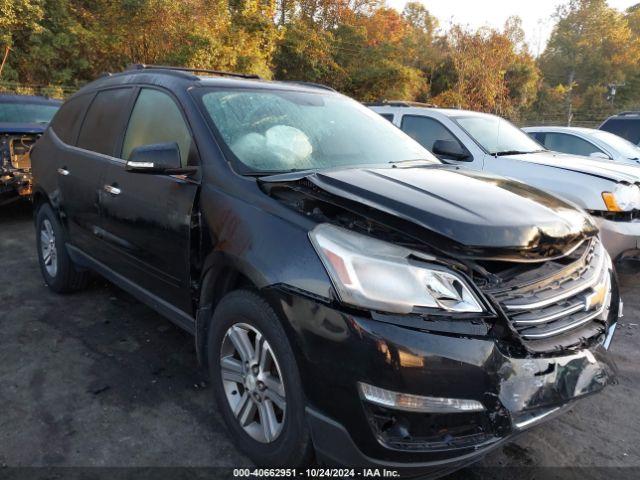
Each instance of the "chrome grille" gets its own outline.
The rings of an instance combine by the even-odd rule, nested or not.
[[[609,257],[599,240],[594,238],[579,260],[563,270],[562,275],[531,282],[525,286],[515,286],[490,293],[498,301],[514,327],[524,340],[538,340],[550,338],[577,330],[581,327],[588,326],[595,322],[604,329],[608,314],[611,297],[611,278],[610,271],[611,265]]]

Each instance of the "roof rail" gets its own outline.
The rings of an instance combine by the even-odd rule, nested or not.
[[[311,82],[302,81],[290,80],[286,80],[288,81],[284,81],[284,83],[288,83],[314,87],[336,92],[337,91],[333,88],[323,84]]]
[[[640,111],[624,111],[617,114],[615,115],[618,116],[635,115],[640,115]]]
[[[420,102],[399,100],[384,100],[376,102],[368,102],[364,104],[370,106],[381,106],[404,107],[418,107],[435,108],[439,108],[436,104]]]
[[[152,69],[175,71],[193,73],[206,73],[221,76],[226,76],[251,79],[262,79],[258,75],[252,74],[247,74],[215,70],[199,68],[192,68],[162,65],[136,64],[128,66],[127,70],[130,71]]]

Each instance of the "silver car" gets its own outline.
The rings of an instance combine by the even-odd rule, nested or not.
[[[432,108],[419,106],[414,103],[387,102],[368,106],[404,131],[445,162],[519,180],[526,184],[562,197],[589,212],[597,221],[604,244],[613,259],[617,260],[630,259],[640,260],[640,165],[628,165],[584,157],[551,152],[508,121],[494,115],[462,110]]]
[[[612,133],[596,129],[573,127],[551,126],[535,126],[522,128],[524,131],[550,150],[563,153],[586,156],[607,161],[632,164],[640,164],[640,148],[627,140]]]

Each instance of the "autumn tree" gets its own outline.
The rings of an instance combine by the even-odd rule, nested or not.
[[[493,112],[512,117],[516,111],[532,102],[535,98],[538,73],[533,59],[526,49],[519,49],[510,36],[514,34],[513,29],[502,32],[487,27],[474,32],[455,25],[447,34],[446,42],[443,47],[447,49],[447,55],[434,76],[447,74],[448,78],[438,78],[438,84],[448,87],[436,94],[433,100],[436,104]]]
[[[580,103],[579,97],[591,89],[590,94],[593,98],[594,87],[605,92],[608,84],[621,82],[637,68],[637,60],[640,54],[639,36],[634,35],[625,16],[620,12],[608,6],[606,0],[570,0],[568,4],[559,7],[556,13],[556,23],[547,46],[539,61],[546,85],[551,87],[562,85],[566,87],[567,93],[565,101],[567,121],[571,123],[574,107]]]

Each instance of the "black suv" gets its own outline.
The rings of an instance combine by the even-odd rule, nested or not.
[[[38,255],[45,282],[56,292],[71,292],[84,286],[89,271],[100,273],[194,335],[197,354],[206,368],[221,415],[238,447],[260,465],[299,466],[316,459],[326,464],[404,467],[441,473],[472,461],[514,434],[559,412],[576,398],[599,391],[615,377],[606,349],[617,321],[619,301],[610,261],[588,216],[564,202],[521,183],[445,165],[394,126],[364,106],[326,87],[172,69],[141,67],[91,82],[65,103],[33,151]]]
[[[636,145],[640,146],[640,111],[626,111],[610,117],[601,124],[599,128],[601,130],[607,131],[626,139]]]

